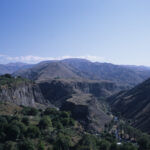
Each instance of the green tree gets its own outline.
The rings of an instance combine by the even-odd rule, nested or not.
[[[64,118],[70,118],[70,112],[63,111],[62,113],[61,111],[61,117]]]
[[[142,137],[138,140],[139,148],[139,150],[150,150],[150,139],[148,137],[144,136]]]
[[[7,122],[6,118],[0,116],[0,132],[4,132],[4,131],[8,124],[8,120]]]
[[[4,150],[4,144],[1,144],[0,142],[0,150]]]
[[[137,150],[137,147],[130,143],[126,143],[122,145],[120,147],[119,145],[119,150]]]
[[[28,126],[30,122],[28,117],[23,117],[21,121],[27,126]]]
[[[87,135],[83,136],[83,137],[80,141],[77,148],[79,149],[79,146],[81,148],[82,146],[82,150],[84,146],[84,149],[89,148],[87,149],[94,150],[97,148],[97,141],[96,137],[95,137],[91,135]]]
[[[18,145],[19,149],[20,150],[35,150],[34,144],[33,144],[31,140],[25,139],[23,142],[19,143],[19,147]]]
[[[62,134],[59,134],[54,145],[54,150],[69,150],[71,145],[71,141],[70,137]]]
[[[9,141],[5,143],[4,150],[16,150],[17,148],[16,144],[13,142]]]
[[[37,147],[39,147],[36,149],[41,150],[45,150],[45,146],[43,142],[41,141],[39,141],[39,143]]]
[[[105,140],[101,140],[99,145],[99,149],[102,150],[109,150],[110,146],[110,143],[109,142]]]
[[[20,134],[20,130],[18,126],[14,125],[12,125],[10,124],[7,129],[7,139],[10,140],[16,140],[19,136]]]
[[[54,121],[53,123],[53,127],[57,128],[58,129],[63,129],[63,127],[62,123],[58,120],[59,121]]]
[[[118,150],[118,147],[116,143],[112,143],[109,150]]]
[[[26,133],[26,137],[33,138],[38,138],[40,135],[40,131],[38,127],[34,126],[29,126],[27,129]]]
[[[92,150],[89,146],[81,145],[79,145],[76,150]]]
[[[52,123],[50,117],[46,116],[44,116],[40,121],[38,127],[39,125],[40,129],[47,129],[48,127],[52,127]]]

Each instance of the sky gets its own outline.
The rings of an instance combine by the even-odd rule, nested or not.
[[[107,62],[118,64],[145,65],[150,67],[150,1],[148,0],[0,0],[0,63],[18,62],[35,63],[43,60],[72,58],[84,58],[92,61]]]

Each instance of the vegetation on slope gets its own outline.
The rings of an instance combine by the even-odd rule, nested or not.
[[[0,78],[0,87],[2,87],[6,86],[11,87],[12,85],[16,85],[20,83],[26,82],[30,82],[29,81],[28,79],[25,79],[19,76],[15,78],[13,77],[9,74],[4,74],[6,75],[1,75]]]
[[[59,111],[53,108],[48,108],[44,110],[40,110],[33,108],[27,107],[23,107],[17,108],[19,107],[14,105],[10,111],[5,114],[0,112],[0,150],[139,150],[149,150],[150,140],[145,135],[138,143],[139,147],[135,144],[124,142],[123,141],[121,145],[117,145],[117,140],[114,134],[110,133],[106,130],[100,134],[90,134],[84,131],[81,125],[71,117],[71,113],[63,111]],[[4,107],[8,108],[11,104],[5,103],[1,103],[0,106],[4,108]]]

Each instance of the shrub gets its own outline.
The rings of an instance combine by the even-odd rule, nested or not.
[[[30,128],[29,126],[26,132],[26,137],[33,138],[38,138],[40,135],[40,131],[38,127],[34,126],[30,126]]]
[[[71,145],[71,141],[70,137],[62,134],[59,134],[54,145],[54,150],[69,150]]]
[[[19,146],[19,150],[34,150],[35,148],[31,140],[25,139],[23,142],[19,143],[18,148]]]
[[[38,110],[34,108],[30,107],[24,107],[22,111],[20,112],[24,115],[36,116],[38,114]]]
[[[60,121],[54,121],[53,123],[53,127],[54,127],[58,129],[63,129],[63,125],[62,124]]]
[[[88,146],[90,150],[91,149],[96,149],[96,145],[97,141],[95,137],[91,135],[86,135],[80,140],[79,145],[80,146],[86,146],[84,147]]]
[[[4,150],[4,144],[1,144],[0,142],[0,150]]]
[[[49,127],[52,127],[52,123],[50,117],[46,116],[44,116],[40,121],[38,126],[39,126],[40,129],[45,129]]]
[[[109,142],[105,140],[101,140],[99,145],[100,149],[101,150],[109,150],[110,147],[110,143]]]
[[[13,142],[9,141],[5,143],[4,150],[16,150],[17,148],[15,143]]]
[[[6,139],[6,133],[4,132],[0,132],[0,142],[4,142]]]
[[[17,139],[18,138],[20,134],[20,130],[18,126],[10,124],[7,129],[7,138],[8,140],[12,140],[12,141]]]
[[[24,118],[23,117],[21,121],[24,123],[24,124],[28,126],[29,124],[29,118],[25,117]]]
[[[1,117],[0,118],[0,132],[5,132],[6,126],[7,128],[8,123],[6,119],[7,118]]]
[[[44,111],[44,115],[48,115],[52,118],[57,118],[59,115],[59,111],[55,110],[57,109],[52,108],[48,108]]]
[[[139,148],[141,150],[149,150],[150,148],[150,141],[148,137],[144,136],[142,137],[138,140]]]
[[[38,150],[45,150],[45,146],[43,142],[41,141],[40,141],[37,147]]]
[[[70,112],[63,111],[61,114],[61,117],[66,118],[70,118]]]

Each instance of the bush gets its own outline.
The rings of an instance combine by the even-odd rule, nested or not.
[[[7,127],[8,123],[6,119],[7,118],[1,117],[0,118],[0,132],[5,132],[5,128]]]
[[[17,126],[19,128],[20,132],[18,139],[19,138],[23,138],[26,130],[26,126],[21,122],[16,120],[13,120],[10,125],[13,126]]]
[[[78,145],[77,150],[90,150],[92,149],[88,146],[85,146],[81,145],[83,146],[79,146]]]
[[[39,126],[40,129],[47,129],[48,127],[52,127],[52,123],[50,117],[46,116],[44,116],[40,121],[38,126]]]
[[[70,118],[70,112],[63,111],[61,114],[61,117],[66,118]]]
[[[101,140],[99,145],[100,149],[101,150],[109,150],[110,147],[110,143],[109,142],[105,140]]]
[[[124,144],[120,146],[119,146],[118,150],[137,150],[137,147],[136,147],[130,143],[126,143],[128,144]],[[146,150],[145,148],[144,150]],[[141,149],[140,148],[140,150],[141,150]]]
[[[3,75],[3,77],[8,78],[12,78],[11,74],[7,74]]]
[[[4,132],[0,132],[0,142],[4,142],[6,139],[6,133]]]
[[[71,141],[70,137],[62,134],[59,134],[54,145],[54,150],[69,150],[71,145]]]
[[[43,142],[41,141],[40,141],[37,147],[39,147],[36,149],[41,150],[45,150],[45,146]]]
[[[9,141],[5,143],[4,150],[16,150],[17,148],[15,143],[13,142]]]
[[[69,126],[70,120],[70,118],[61,118],[61,122],[63,125],[64,126]]]
[[[7,131],[7,138],[8,140],[12,140],[12,141],[17,139],[18,138],[20,134],[20,130],[18,126],[10,124],[8,127],[6,133]]]
[[[118,147],[116,143],[112,143],[109,150],[117,150]]]
[[[35,116],[38,114],[38,110],[34,108],[30,107],[24,107],[22,111],[20,112],[24,115]]]
[[[35,148],[31,140],[25,139],[23,142],[19,143],[19,147],[18,145],[19,149],[20,150],[34,150]]]
[[[34,126],[30,126],[30,128],[29,126],[26,132],[26,137],[33,138],[38,138],[40,135],[40,131],[38,127]]]
[[[58,129],[63,129],[63,125],[62,124],[60,121],[54,121],[53,123],[53,127],[54,127]]]
[[[87,146],[89,149],[96,149],[97,141],[97,140],[94,136],[90,135],[85,135],[80,141],[78,146],[78,150],[80,146],[80,149],[82,146],[82,150],[84,147],[86,150]]]
[[[150,139],[148,137],[144,136],[142,137],[138,140],[139,148],[141,150],[150,150]]]
[[[4,144],[1,144],[0,142],[0,150],[4,150]]]
[[[22,118],[21,122],[22,121],[27,127],[29,124],[29,118],[26,117]]]
[[[52,108],[48,108],[44,111],[44,115],[48,115],[52,118],[56,118],[59,117],[59,111],[55,110],[57,109]]]

